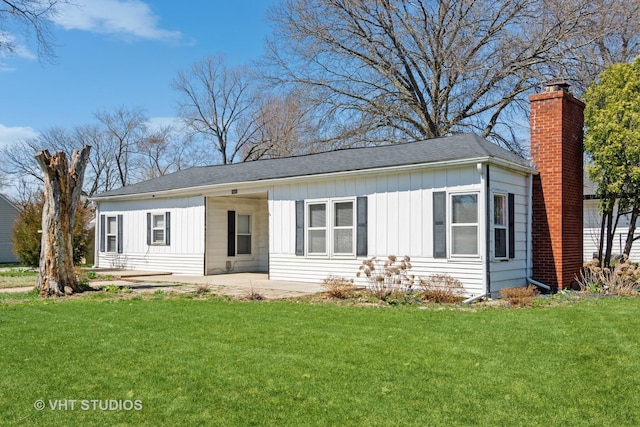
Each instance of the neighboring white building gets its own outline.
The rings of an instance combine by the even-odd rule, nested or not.
[[[18,208],[0,193],[0,263],[18,262],[17,256],[13,253],[13,246],[11,241],[14,224],[19,212]]]
[[[602,218],[599,206],[600,200],[595,197],[597,185],[589,180],[585,174],[584,184],[584,241],[583,245],[584,261],[590,261],[597,256],[600,239],[601,220]],[[621,216],[614,235],[612,254],[615,256],[623,253],[630,223],[630,214]],[[635,241],[630,254],[630,259],[635,262],[640,262],[640,241]],[[638,225],[640,232],[640,219]]]

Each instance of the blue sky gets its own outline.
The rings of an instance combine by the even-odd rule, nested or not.
[[[20,139],[36,136],[39,131],[53,127],[70,128],[94,122],[93,112],[110,111],[120,106],[142,108],[149,119],[160,122],[175,116],[177,94],[170,85],[178,72],[209,55],[224,54],[228,66],[247,65],[262,55],[265,38],[270,34],[270,25],[265,19],[265,11],[278,0],[144,0],[73,0],[80,6],[63,10],[52,26],[57,58],[55,63],[41,63],[36,56],[35,47],[26,44],[18,56],[0,58],[0,148]]]

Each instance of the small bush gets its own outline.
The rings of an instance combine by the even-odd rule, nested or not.
[[[409,271],[412,267],[409,256],[405,256],[400,260],[394,255],[389,255],[386,260],[382,260],[376,257],[374,257],[364,260],[357,273],[357,277],[365,276],[367,283],[367,290],[379,298],[384,299],[399,292],[412,292],[416,279],[414,275],[410,275]]]
[[[588,263],[584,264],[582,270],[576,278],[582,292],[590,294],[613,294],[627,296],[637,296],[640,289],[640,268],[637,264],[630,262],[627,257],[614,264],[611,268],[601,267],[596,259]]]
[[[87,271],[86,275],[89,280],[92,280],[96,278],[96,272],[94,271]]]
[[[354,280],[336,276],[331,275],[324,279],[321,286],[325,291],[325,293],[329,298],[346,299],[353,295],[354,287]]]
[[[447,274],[434,274],[425,279],[421,279],[419,283],[421,290],[421,295],[422,299],[437,303],[451,303],[460,302],[463,298],[463,294],[464,290],[461,282]]]
[[[266,299],[264,295],[263,295],[257,291],[252,286],[250,289],[245,291],[242,298],[243,300],[252,301],[261,301]]]
[[[197,295],[201,295],[205,294],[209,292],[209,285],[207,284],[200,284],[202,285],[198,285],[196,289],[196,293]]]
[[[535,299],[537,295],[537,290],[534,285],[530,285],[526,287],[519,287],[505,288],[500,291],[501,298],[506,300],[511,306],[518,307],[527,307],[532,306]]]

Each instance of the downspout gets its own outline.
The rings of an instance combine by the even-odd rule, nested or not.
[[[100,203],[95,201],[96,205],[95,214],[94,239],[94,263],[93,268],[100,268],[99,261],[99,257],[100,243],[99,238],[101,230],[99,230],[100,226]]]
[[[533,189],[533,174],[529,174],[527,182],[528,186],[528,198],[527,221],[527,238],[526,255],[527,283],[532,284],[546,290],[553,290],[550,286],[542,283],[532,278],[532,257],[533,253],[532,230],[532,223],[533,213],[532,215],[533,205],[532,195]]]
[[[485,234],[484,238],[485,248],[485,259],[486,281],[486,290],[485,295],[489,298],[491,298],[491,271],[490,258],[491,254],[490,241],[491,228],[490,217],[491,196],[490,185],[490,167],[488,163],[486,166],[486,174],[485,181],[486,185],[485,190],[485,207],[484,211],[485,215]]]

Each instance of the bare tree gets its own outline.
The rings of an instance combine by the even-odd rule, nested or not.
[[[534,87],[551,78],[578,73],[569,73],[569,67],[579,65],[587,46],[597,40],[604,40],[612,30],[604,25],[592,26],[591,22],[602,22],[602,11],[619,1],[598,0],[602,7],[578,0],[286,0],[271,11],[276,30],[270,43],[267,63],[272,83],[292,86],[311,94],[326,116],[334,119],[337,138],[365,141],[389,141],[416,140],[469,131],[500,141],[518,152],[521,148],[509,136],[496,130],[511,126],[504,119],[518,110]],[[627,37],[635,36],[638,28],[629,26]],[[629,45],[628,49],[637,52],[637,47]]]
[[[188,167],[205,164],[207,156],[201,146],[194,142],[187,136],[181,134],[172,125],[161,127],[148,133],[146,137],[138,143],[137,152],[136,165],[135,169],[138,175],[139,180],[149,179],[168,174]]]
[[[256,129],[246,117],[251,114],[254,103],[251,87],[251,81],[248,71],[243,68],[226,68],[222,57],[208,57],[201,61],[193,64],[188,72],[179,72],[172,86],[179,94],[178,113],[190,131],[202,137],[213,145],[220,157],[220,163],[227,164],[236,161],[239,155],[244,152]]]
[[[148,120],[140,109],[132,108],[120,107],[111,112],[106,111],[94,114],[96,118],[104,128],[108,141],[108,145],[111,149],[119,183],[123,187],[131,183],[132,167],[137,151],[138,144],[142,142],[145,138],[148,130],[147,125]]]
[[[0,0],[0,53],[17,54],[22,48],[20,42],[16,41],[16,32],[28,38],[35,38],[40,59],[51,59],[55,58],[50,29],[51,18],[58,14],[61,6],[74,3],[67,0]]]
[[[58,296],[70,294],[81,291],[73,267],[73,236],[76,208],[81,194],[85,168],[89,155],[90,147],[86,146],[80,151],[74,151],[70,165],[64,152],[59,152],[51,156],[48,151],[40,151],[34,155],[44,175],[44,203],[42,217],[42,239],[37,287],[41,295]]]
[[[293,92],[285,96],[266,96],[256,101],[257,106],[252,115],[245,118],[255,130],[251,133],[251,137],[241,153],[246,160],[254,160],[262,158],[277,158],[312,153],[322,148],[321,126],[314,115],[313,107],[303,95],[299,93]]]

